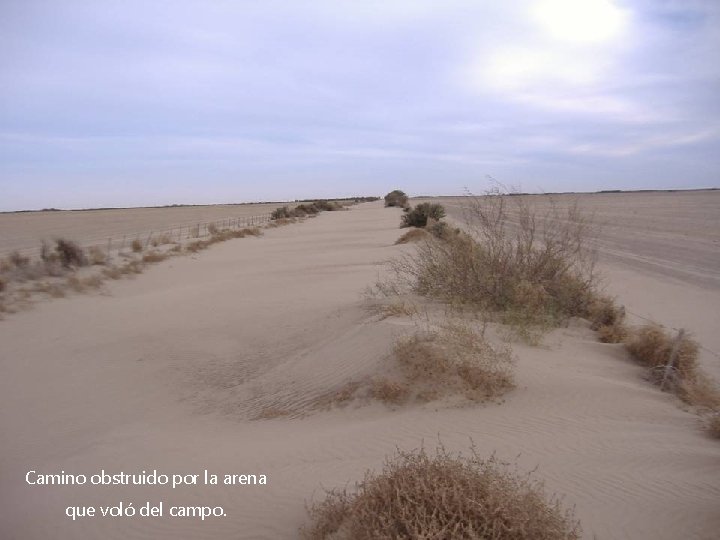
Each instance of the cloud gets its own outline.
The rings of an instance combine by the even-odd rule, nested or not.
[[[713,59],[720,45],[720,9],[711,1],[676,2],[649,0],[516,0],[492,4],[467,0],[331,1],[206,2],[188,1],[101,3],[28,1],[2,2],[0,11],[0,187],[7,195],[1,203],[8,209],[35,199],[34,206],[60,206],[52,198],[74,186],[66,205],[112,204],[110,179],[137,190],[137,204],[172,203],[176,192],[190,197],[193,184],[211,191],[216,199],[280,198],[284,192],[296,194],[298,182],[304,182],[306,194],[375,190],[402,178],[410,192],[453,192],[487,174],[520,181],[526,176],[549,192],[566,185],[575,189],[677,186],[673,171],[698,171],[682,177],[687,186],[717,184],[718,146],[720,70]]]

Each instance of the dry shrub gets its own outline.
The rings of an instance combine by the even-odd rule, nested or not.
[[[17,251],[11,252],[6,259],[6,264],[9,268],[13,267],[22,269],[30,265],[30,259],[28,256],[24,256]]]
[[[131,246],[132,251],[136,253],[142,252],[143,248],[143,246],[140,240],[136,238],[136,239],[132,241]]]
[[[393,349],[404,376],[420,391],[431,389],[438,395],[446,393],[463,393],[468,399],[479,401],[500,396],[514,387],[514,378],[512,370],[512,354],[509,348],[495,348],[486,341],[483,335],[466,326],[448,323],[437,331],[422,331],[398,341]]]
[[[409,231],[403,234],[395,243],[396,245],[401,244],[405,244],[413,242],[417,242],[427,238],[428,234],[424,229],[418,228],[414,228]]]
[[[270,217],[271,220],[287,219],[291,217],[291,211],[288,206],[285,206],[277,208],[271,212]]]
[[[207,225],[207,230],[210,235],[215,235],[219,233],[219,229],[217,225],[215,223],[211,223]]]
[[[438,221],[445,216],[445,211],[443,206],[439,204],[426,202],[419,204],[413,208],[407,209],[401,218],[401,228],[408,227],[425,227],[430,219]]]
[[[385,207],[406,207],[408,203],[408,196],[401,190],[396,189],[392,191],[385,195],[384,199],[385,203]]]
[[[0,292],[4,291],[6,288],[6,284],[5,280],[1,277],[0,278]]]
[[[632,331],[625,343],[627,349],[633,357],[639,363],[652,369],[663,368],[669,363],[674,344],[676,338],[663,330],[658,324],[648,324]],[[677,354],[674,364],[676,376],[681,379],[690,379],[696,373],[698,350],[698,345],[692,338],[685,334],[678,345]]]
[[[141,260],[146,263],[153,263],[160,262],[168,258],[169,254],[156,251],[151,251],[144,254]]]
[[[385,378],[379,378],[372,381],[370,395],[375,398],[386,403],[393,404],[401,404],[407,401],[410,396],[410,388],[406,382],[392,380]]]
[[[629,331],[622,321],[611,324],[601,326],[597,329],[599,340],[604,343],[621,343],[625,341],[629,335]]]
[[[506,314],[506,320],[522,327],[545,327],[549,323],[556,324],[571,316],[589,317],[591,304],[596,295],[594,266],[596,253],[590,247],[589,240],[593,233],[592,222],[584,216],[576,204],[562,210],[553,205],[543,215],[536,211],[521,197],[496,192],[482,197],[468,196],[465,209],[468,233],[452,232],[444,228],[426,242],[420,243],[416,251],[395,262],[394,269],[400,281],[407,284],[417,293],[459,305],[468,305],[477,309]]]
[[[355,493],[348,494],[347,490],[329,492],[326,499],[310,508],[311,524],[301,529],[301,536],[308,540],[441,539],[550,540],[573,540],[581,538],[581,528],[572,511],[562,509],[556,496],[547,496],[543,484],[528,474],[521,474],[493,456],[485,460],[481,459],[473,447],[471,457],[450,454],[441,446],[433,457],[423,449],[413,452],[400,452],[387,459],[381,473],[366,472],[364,480],[356,485]]]
[[[60,238],[55,241],[55,248],[58,258],[63,267],[67,268],[84,266],[88,264],[88,261],[81,247],[76,243],[72,241]]]
[[[88,250],[88,258],[89,264],[94,265],[105,265],[107,261],[107,256],[105,252],[101,248],[97,246],[91,246]]]

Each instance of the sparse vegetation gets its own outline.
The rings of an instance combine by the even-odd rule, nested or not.
[[[399,451],[387,460],[381,473],[367,472],[363,481],[357,484],[352,494],[345,490],[328,492],[326,499],[309,508],[311,524],[301,530],[302,537],[308,540],[339,539],[354,540],[384,538],[430,539],[573,540],[581,538],[581,528],[572,511],[563,510],[557,497],[546,494],[543,484],[528,474],[521,474],[496,458],[481,459],[473,447],[471,456],[453,455],[441,447],[431,456],[423,449],[412,452]]]
[[[385,195],[384,199],[385,203],[385,207],[398,207],[403,208],[408,205],[408,196],[401,190],[396,189],[392,191]]]
[[[445,211],[442,205],[434,203],[424,202],[426,203],[421,203],[403,214],[401,218],[401,228],[408,227],[425,227],[427,224],[429,219],[436,221],[440,221],[445,215]]]
[[[138,253],[142,252],[143,248],[141,241],[137,238],[133,240],[131,244],[131,248],[134,253]]]

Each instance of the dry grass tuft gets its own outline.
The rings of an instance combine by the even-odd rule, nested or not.
[[[453,455],[441,447],[432,456],[422,450],[411,452],[400,451],[386,461],[381,473],[367,472],[363,481],[357,484],[354,493],[348,494],[347,490],[329,492],[325,500],[310,507],[311,524],[301,529],[301,536],[307,540],[420,539],[572,540],[581,538],[581,528],[572,511],[562,509],[556,496],[547,496],[542,483],[532,478],[531,474],[522,474],[494,457],[482,460],[473,447],[471,456]]]
[[[405,244],[413,242],[417,242],[427,238],[428,234],[424,229],[418,228],[414,228],[409,231],[403,234],[395,243],[396,245],[401,244]]]
[[[514,387],[514,377],[512,371],[512,354],[509,348],[495,348],[486,341],[483,335],[468,327],[457,324],[447,324],[439,330],[419,332],[398,341],[394,348],[394,354],[405,377],[420,391],[431,390],[431,394],[463,393],[469,400],[478,401],[498,397]]]
[[[132,241],[131,246],[132,251],[136,253],[139,253],[143,251],[143,247],[142,242],[138,239],[136,237],[136,239]]]

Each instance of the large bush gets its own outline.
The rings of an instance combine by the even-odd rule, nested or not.
[[[384,197],[386,207],[405,207],[408,203],[408,197],[403,191],[399,190],[393,190]]]
[[[425,227],[430,219],[438,221],[445,216],[445,211],[442,205],[434,203],[426,203],[428,202],[419,204],[404,214],[401,219],[401,227]]]
[[[520,325],[549,324],[570,316],[589,316],[596,296],[594,263],[595,257],[591,245],[592,225],[576,205],[561,210],[553,206],[547,213],[539,214],[522,197],[494,194],[483,197],[468,197],[466,201],[467,232],[446,235],[419,244],[418,249],[396,263],[395,270],[418,293],[457,304],[472,305],[482,310],[500,312],[508,323]]]

